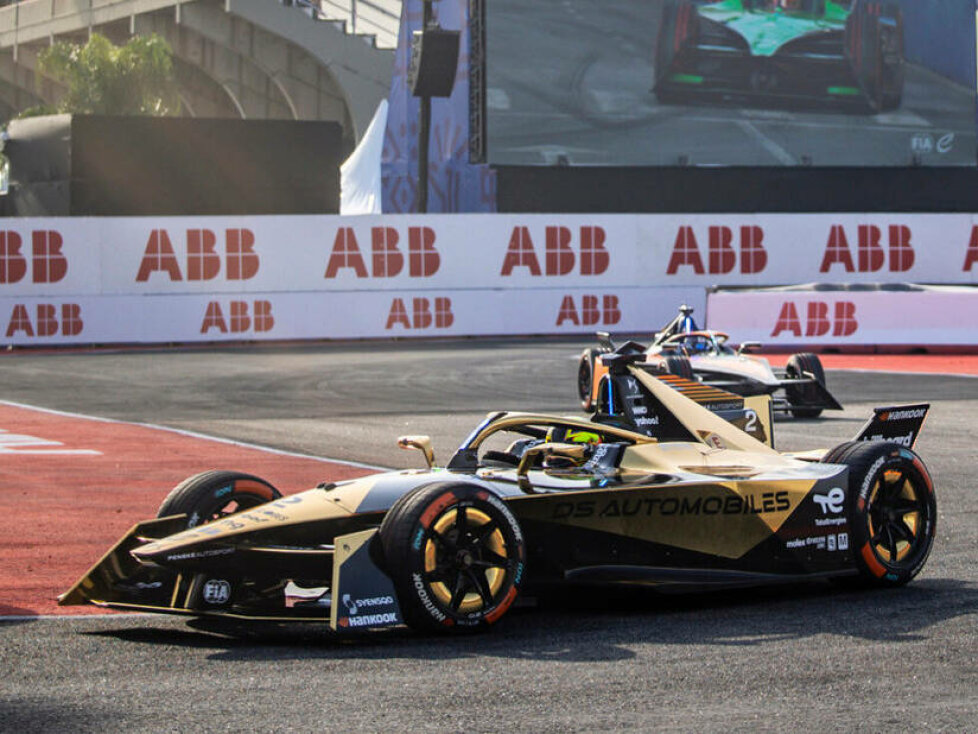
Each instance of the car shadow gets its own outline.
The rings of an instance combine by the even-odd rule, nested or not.
[[[967,582],[948,579],[924,579],[902,589],[846,591],[828,583],[675,597],[630,591],[614,593],[593,590],[555,596],[510,611],[490,633],[477,634],[422,635],[403,628],[339,637],[318,626],[300,625],[230,627],[221,624],[194,622],[195,628],[160,617],[146,617],[121,628],[100,629],[82,633],[139,644],[177,646],[211,650],[210,659],[231,661],[322,658],[339,659],[378,659],[401,658],[443,660],[476,656],[577,662],[622,660],[634,657],[633,645],[721,645],[739,648],[832,635],[897,644],[925,639],[931,627],[974,612],[978,605],[978,587]]]

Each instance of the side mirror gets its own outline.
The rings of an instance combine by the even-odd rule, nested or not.
[[[761,348],[761,343],[756,341],[746,341],[741,344],[737,350],[737,354],[747,354],[752,352],[753,350]]]
[[[418,449],[423,453],[429,469],[435,466],[435,459],[431,439],[428,435],[408,435],[397,438],[397,446],[402,449]]]

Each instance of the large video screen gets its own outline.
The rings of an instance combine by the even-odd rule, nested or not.
[[[731,166],[976,166],[975,7],[971,0],[948,0],[938,3],[898,0],[486,0],[486,145],[488,162],[499,165]]]

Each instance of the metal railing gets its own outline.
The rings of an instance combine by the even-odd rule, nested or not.
[[[281,0],[286,4],[304,9],[314,19],[340,23],[347,33],[368,37],[378,48],[396,48],[401,10],[401,0]]]

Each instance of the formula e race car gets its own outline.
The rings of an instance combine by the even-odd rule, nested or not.
[[[683,304],[678,316],[663,329],[655,333],[648,348],[629,341],[629,348],[642,350],[645,354],[644,363],[649,370],[670,373],[689,380],[695,380],[740,396],[772,395],[772,410],[802,418],[816,418],[826,409],[841,411],[842,407],[825,386],[824,369],[817,355],[810,353],[793,354],[788,360],[785,369],[776,372],[765,358],[751,355],[750,351],[761,346],[756,342],[744,342],[736,350],[728,345],[729,337],[725,332],[698,329],[692,317],[693,309]],[[599,347],[586,349],[581,354],[578,371],[578,395],[585,410],[591,410],[595,404],[606,369],[602,363],[602,355],[615,350],[608,333],[598,332]]]
[[[894,0],[664,0],[655,50],[654,91],[661,102],[668,102],[708,95],[718,98],[749,98],[756,101],[833,102],[844,108],[856,106],[874,112],[893,109],[900,106],[904,84],[903,21],[900,5]]]
[[[634,365],[634,355],[620,354],[609,363],[634,417],[639,413],[656,418],[655,436],[630,430],[628,416],[604,414],[589,419],[508,412],[492,413],[473,430],[444,467],[437,467],[428,437],[401,437],[399,445],[422,450],[428,469],[382,473],[285,496],[260,478],[229,471],[212,471],[185,480],[162,502],[157,519],[139,523],[59,599],[62,605],[89,603],[109,608],[189,615],[199,624],[235,626],[243,621],[314,621],[339,633],[406,624],[423,632],[485,627],[499,620],[522,591],[538,595],[556,587],[634,584],[665,590],[719,588],[825,578],[845,578],[877,586],[898,586],[911,580],[923,567],[935,533],[936,503],[931,477],[912,446],[929,406],[879,409],[858,437],[827,452],[778,453]]]

